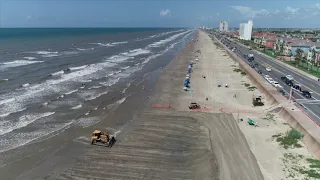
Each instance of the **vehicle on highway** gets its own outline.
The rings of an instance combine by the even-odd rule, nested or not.
[[[268,66],[266,69],[267,72],[270,72],[271,70],[270,66],[269,68]]]
[[[287,77],[283,76],[282,75],[281,80],[285,82],[287,79]]]
[[[291,75],[287,75],[286,78],[289,80],[294,80],[294,79]]]
[[[294,87],[293,88],[297,90],[302,91],[301,85],[300,84],[296,84],[292,86]]]
[[[257,73],[262,74],[262,71],[260,70],[257,71],[259,72]]]
[[[253,68],[254,68],[254,65],[253,64],[249,65]]]
[[[248,55],[248,60],[254,60],[254,58],[253,54],[248,54],[247,57]]]
[[[272,84],[275,88],[276,87],[282,88],[282,87],[277,81],[273,81]]]
[[[266,80],[270,83],[272,84],[274,81],[272,78],[267,78]]]
[[[292,86],[294,85],[293,80],[291,80],[287,79],[285,82],[287,85]]]
[[[270,76],[268,75],[264,75],[264,79],[270,78]]]
[[[312,92],[306,91],[308,90],[303,90],[302,93],[303,96],[309,98],[313,97],[311,95]]]
[[[255,67],[258,67],[258,63],[255,63]]]

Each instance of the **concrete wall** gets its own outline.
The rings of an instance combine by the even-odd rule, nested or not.
[[[262,76],[259,74],[244,61],[230,50],[223,45],[219,40],[214,37],[222,46],[224,46],[227,52],[235,61],[239,62],[239,66],[248,76],[248,77],[265,96],[267,100],[273,104],[281,104],[282,108],[279,113],[282,118],[287,121],[290,126],[298,131],[304,135],[303,140],[304,143],[311,152],[320,160],[320,127],[305,114],[301,111],[300,111],[298,107],[288,102],[288,100],[279,93],[276,88],[275,88],[264,80]]]

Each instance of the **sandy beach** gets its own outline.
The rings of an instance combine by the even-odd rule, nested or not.
[[[226,180],[241,179],[263,179],[262,175],[256,160],[249,147],[232,114],[221,113],[217,110],[207,112],[189,111],[188,104],[192,101],[196,101],[205,105],[205,98],[209,96],[210,100],[216,106],[227,107],[227,105],[213,99],[215,95],[210,89],[206,79],[200,76],[205,73],[209,77],[211,72],[208,66],[211,61],[206,55],[210,56],[203,47],[210,51],[215,47],[207,36],[201,32],[179,54],[163,71],[156,83],[155,93],[149,99],[150,107],[138,114],[134,120],[127,124],[118,137],[115,147],[109,148],[94,146],[65,171],[51,174],[48,179],[132,179],[222,179]],[[197,55],[200,60],[195,64],[191,79],[191,83],[194,93],[183,92],[182,86],[190,60],[194,59]],[[199,53],[199,47],[203,52]],[[251,98],[247,102],[251,102]]]
[[[259,92],[246,76],[238,70],[238,65],[204,32],[197,30],[196,34],[191,42],[186,45],[181,51],[160,73],[157,79],[150,79],[140,86],[142,95],[129,103],[122,105],[121,109],[136,107],[138,102],[145,101],[148,107],[138,111],[134,114],[132,119],[121,126],[121,130],[115,129],[110,129],[111,123],[100,124],[106,130],[117,133],[117,143],[111,148],[89,145],[87,137],[74,139],[66,151],[62,151],[41,161],[17,179],[74,179],[78,180],[87,179],[177,179],[256,180],[264,179],[271,180],[290,179],[291,172],[284,170],[297,162],[286,162],[286,168],[282,157],[289,153],[307,158],[312,156],[304,146],[294,149],[285,149],[272,139],[273,135],[285,132],[291,128],[277,115],[277,108],[271,105],[263,98],[265,105],[261,107],[252,107],[252,95]],[[186,78],[188,66],[191,61],[194,62],[191,75],[189,92],[183,90],[183,83]],[[118,117],[129,116],[119,110],[107,118],[122,119]],[[200,109],[191,110],[187,107],[192,101],[200,104]],[[248,117],[257,123],[258,127],[247,125]],[[266,114],[272,114],[272,120],[265,120]],[[306,165],[304,161],[300,161],[301,166]],[[298,174],[294,177],[302,177]],[[64,159],[65,154],[69,157]]]

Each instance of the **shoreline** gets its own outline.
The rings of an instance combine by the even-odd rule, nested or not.
[[[16,179],[19,175],[19,179],[32,179],[42,177],[47,177],[51,172],[53,176],[62,172],[67,168],[75,164],[82,155],[88,153],[92,147],[90,144],[90,136],[94,128],[115,133],[121,138],[122,130],[128,128],[143,109],[150,107],[149,100],[155,89],[155,81],[163,69],[161,68],[167,65],[172,59],[167,58],[179,52],[173,50],[181,48],[183,44],[180,44],[172,49],[170,54],[144,66],[145,70],[139,72],[134,76],[130,86],[126,88],[125,93],[120,93],[120,87],[113,88],[113,91],[105,96],[96,100],[105,105],[107,105],[114,101],[122,99],[122,96],[127,97],[125,101],[118,106],[114,111],[110,110],[105,114],[101,121],[91,126],[77,127],[72,127],[66,130],[55,133],[44,140],[39,140],[3,153],[1,155],[6,157],[2,162],[0,168],[0,173],[3,179]],[[191,37],[188,36],[186,40],[187,40]]]

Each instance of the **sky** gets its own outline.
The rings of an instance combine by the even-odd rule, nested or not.
[[[208,27],[218,27],[220,21],[227,21],[230,27],[239,27],[240,23],[246,22],[250,19],[253,20],[254,28],[320,28],[320,0],[0,0],[0,27],[193,27],[205,26]]]

